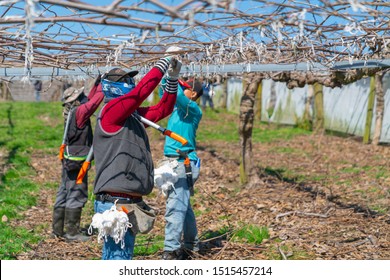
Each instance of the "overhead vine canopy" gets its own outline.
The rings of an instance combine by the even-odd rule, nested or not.
[[[390,4],[388,0],[378,1],[340,0],[336,1],[308,0],[295,1],[259,0],[244,1],[236,0],[219,1],[215,0],[167,0],[163,1],[151,0],[134,1],[116,0],[87,0],[83,1],[47,0],[0,0],[0,60],[3,68],[22,67],[28,72],[34,67],[56,67],[64,69],[73,69],[78,67],[111,66],[117,65],[129,68],[149,65],[162,55],[169,46],[176,45],[182,48],[180,53],[185,61],[195,65],[254,64],[283,63],[318,63],[328,68],[341,61],[349,62],[374,59],[378,60],[390,58]]]

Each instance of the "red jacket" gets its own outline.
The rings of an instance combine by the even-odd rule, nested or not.
[[[76,123],[78,128],[83,128],[88,120],[96,110],[98,108],[104,97],[101,84],[97,85],[99,86],[94,86],[90,91],[89,95],[88,96],[88,102],[84,103],[79,106],[78,107],[76,111]]]
[[[145,107],[139,107],[144,101],[153,91],[159,84],[164,74],[156,67],[153,67],[141,80],[131,92],[108,102],[101,112],[101,125],[104,130],[109,133],[117,132],[124,125],[125,121],[136,109],[138,114],[153,122],[157,122],[166,117],[172,112],[176,101],[176,94],[172,94],[165,92],[159,103],[153,106]]]

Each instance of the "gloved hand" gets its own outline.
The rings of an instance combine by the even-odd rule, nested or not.
[[[181,50],[182,50],[182,48],[175,46],[170,46],[165,52],[166,56],[163,59],[167,60],[168,62],[172,62],[170,61],[174,58],[177,58],[177,55],[174,54]]]
[[[179,51],[182,49],[181,48],[174,46],[170,46],[165,52],[165,56],[158,61],[156,65],[156,66],[164,75],[168,70],[167,77],[169,79],[175,79],[177,80],[179,75],[182,63],[175,57],[177,57],[174,53]]]
[[[174,57],[170,58],[170,63],[167,74],[167,78],[173,80],[177,80],[179,76],[182,64],[183,63],[176,58],[177,57]]]

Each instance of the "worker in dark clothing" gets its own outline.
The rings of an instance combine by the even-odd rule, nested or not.
[[[82,164],[85,159],[92,144],[93,136],[90,118],[99,106],[104,98],[99,76],[96,81],[88,96],[85,96],[83,87],[78,89],[70,87],[64,92],[63,101],[63,114],[65,123],[64,136],[64,150],[59,153],[62,160],[62,176],[61,183],[58,189],[54,206],[52,227],[54,236],[62,237],[69,241],[86,241],[88,237],[80,233],[80,221],[82,209],[87,201],[88,195],[88,176],[84,176],[83,180],[81,184],[76,184],[76,179]]]

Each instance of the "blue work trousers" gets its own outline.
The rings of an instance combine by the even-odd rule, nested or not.
[[[179,179],[168,193],[166,204],[165,220],[166,220],[165,232],[164,251],[174,251],[181,248],[182,244],[185,249],[196,251],[199,250],[199,241],[195,216],[190,203],[190,190],[188,185],[183,162],[179,162],[179,164],[175,171],[179,175]],[[195,165],[195,162],[191,161],[193,181],[195,183],[199,176],[200,168]]]
[[[135,239],[135,234],[134,236],[129,228],[125,235],[124,243],[125,245],[122,250],[120,241],[117,245],[112,237],[108,237],[104,242],[102,252],[102,260],[130,260],[133,258]],[[107,210],[111,209],[114,204],[115,203],[98,201],[96,200],[94,204],[96,213],[102,213]]]

